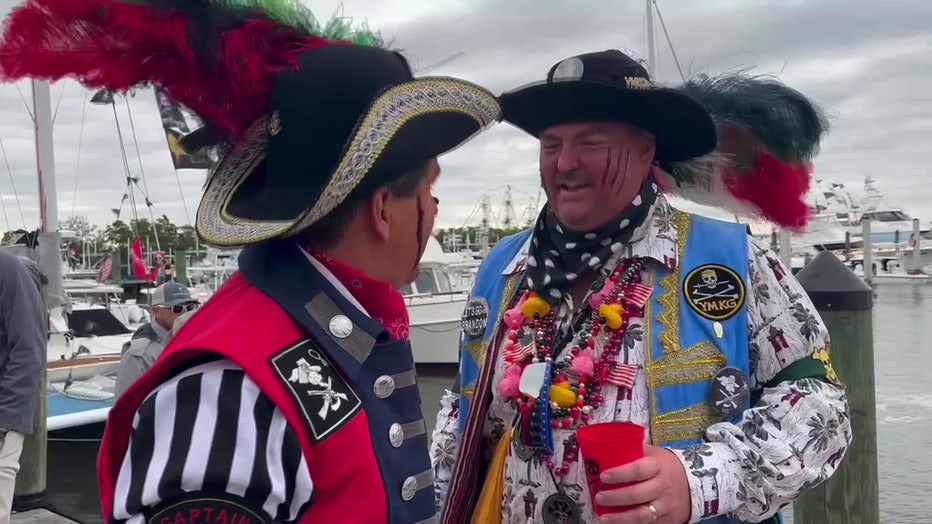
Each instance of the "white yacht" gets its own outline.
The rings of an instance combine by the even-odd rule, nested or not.
[[[861,220],[871,219],[871,241],[873,245],[907,244],[914,230],[913,218],[901,208],[891,205],[879,189],[875,179],[866,176],[862,192],[858,192],[846,187],[842,184],[817,181],[817,188],[812,192],[820,194],[826,205],[827,210],[835,214],[839,222],[850,234],[853,239],[861,239],[862,235]],[[932,239],[932,228],[929,223],[920,223],[920,236],[924,239]]]
[[[460,256],[444,252],[439,242],[431,235],[421,260],[419,271],[416,281],[400,290],[405,298],[410,318],[410,338],[416,364],[451,365],[458,363],[459,345],[462,313],[468,298],[468,290],[454,287],[451,281],[451,264],[461,263]]]

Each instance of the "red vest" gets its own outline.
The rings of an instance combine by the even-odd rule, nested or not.
[[[109,415],[98,458],[98,478],[102,507],[106,522],[111,522],[116,482],[128,445],[135,413],[151,391],[179,370],[179,365],[190,358],[211,352],[232,360],[243,369],[284,415],[300,441],[314,487],[313,501],[300,519],[299,523],[331,522],[369,524],[389,522],[386,491],[375,454],[365,409],[360,409],[330,437],[315,445],[300,408],[270,364],[270,359],[280,350],[310,338],[278,304],[247,281],[240,273],[235,273],[184,326],[165,349],[156,364],[127,390],[116,402]]]

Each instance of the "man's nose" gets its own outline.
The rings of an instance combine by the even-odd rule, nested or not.
[[[560,172],[567,172],[574,171],[579,167],[578,156],[573,145],[563,145],[559,151],[557,159],[557,167]]]

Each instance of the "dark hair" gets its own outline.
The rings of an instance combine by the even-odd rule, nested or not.
[[[344,235],[366,198],[356,198],[347,199],[328,214],[306,229],[295,235],[297,241],[300,245],[317,250],[325,250],[334,247]],[[404,174],[383,187],[392,195],[398,198],[409,198],[415,196],[420,185],[426,177],[428,172],[428,165],[426,163]]]

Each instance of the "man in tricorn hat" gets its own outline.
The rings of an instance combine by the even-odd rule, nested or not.
[[[8,81],[28,76],[74,77],[90,88],[121,91],[151,83],[204,119],[209,126],[196,136],[202,146],[223,140],[229,147],[208,180],[197,215],[197,232],[208,243],[222,247],[243,246],[239,269],[174,336],[154,366],[122,395],[111,410],[99,457],[99,485],[105,521],[133,523],[190,522],[411,523],[435,520],[433,480],[408,334],[408,316],[398,288],[414,279],[437,209],[430,189],[440,173],[436,157],[454,148],[501,117],[497,98],[479,86],[453,78],[415,78],[402,55],[379,47],[374,35],[353,34],[338,20],[326,26],[338,41],[323,34],[312,15],[289,3],[227,2],[201,0],[129,2],[102,0],[30,0],[10,14],[0,50],[2,77]]]
[[[548,201],[533,228],[500,241],[481,264],[464,317],[459,385],[443,397],[431,448],[443,524],[468,522],[549,523],[607,522],[676,524],[699,521],[729,523],[779,520],[778,510],[832,474],[852,439],[846,397],[830,365],[828,332],[801,287],[770,250],[749,236],[747,227],[674,210],[662,194],[666,190],[704,203],[733,204],[739,213],[754,212],[788,228],[804,225],[809,164],[826,126],[818,110],[798,93],[778,83],[737,74],[714,78],[699,76],[678,89],[656,88],[642,65],[616,50],[571,57],[550,68],[545,80],[502,95],[503,119],[540,140],[540,176]],[[617,468],[586,464],[577,435],[579,428],[612,421],[633,423],[637,443],[643,427],[644,457]]]

